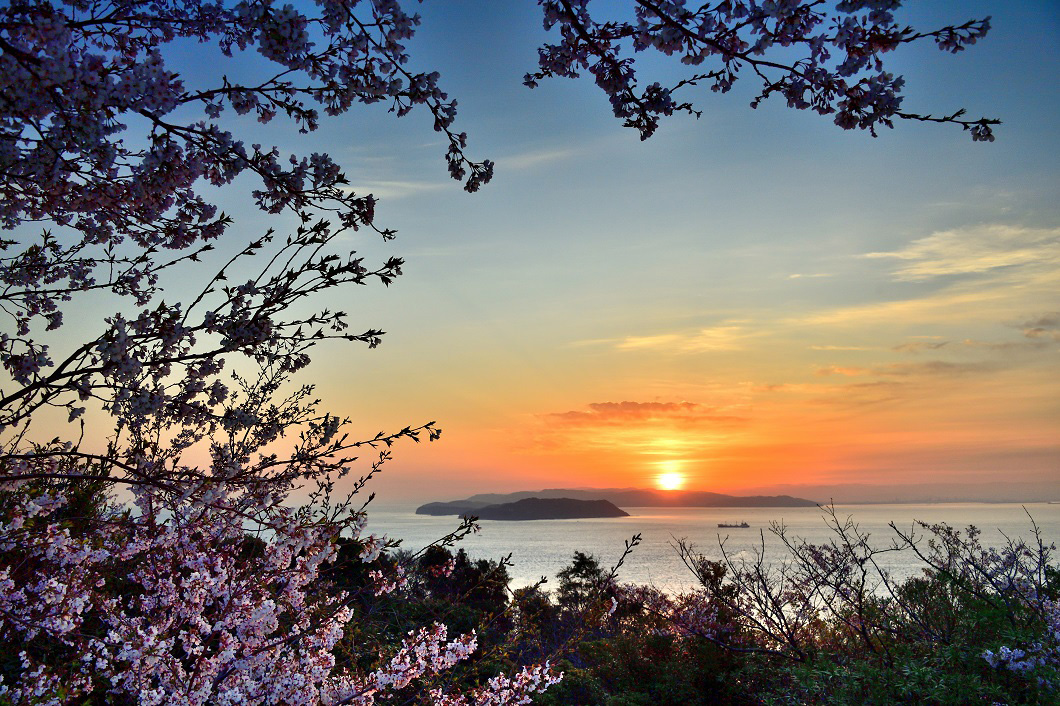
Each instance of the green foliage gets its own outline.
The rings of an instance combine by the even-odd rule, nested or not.
[[[585,609],[595,593],[601,588],[607,577],[605,572],[595,557],[577,550],[573,557],[572,563],[558,573],[559,585],[557,596],[557,600],[560,607],[577,612]]]
[[[570,661],[564,660],[558,665],[564,674],[563,680],[543,694],[539,695],[535,698],[534,703],[540,706],[605,706],[609,704],[608,695],[600,681],[593,670],[575,667]]]
[[[337,652],[339,665],[374,670],[411,629],[435,622],[444,623],[452,636],[476,631],[480,649],[445,677],[463,688],[479,687],[498,674],[515,672],[523,665],[549,660],[566,674],[562,682],[534,699],[539,706],[749,706],[753,704],[847,706],[1006,704],[1032,706],[1060,705],[1052,606],[1060,596],[1060,574],[1047,551],[980,552],[974,531],[963,536],[946,528],[922,575],[891,584],[891,591],[871,591],[867,582],[844,602],[819,603],[800,619],[794,650],[775,649],[781,642],[747,621],[761,575],[722,562],[688,558],[703,588],[692,597],[668,596],[647,587],[618,587],[593,555],[578,551],[560,573],[555,595],[536,585],[511,591],[506,561],[474,560],[464,552],[434,546],[417,555],[399,551],[385,552],[368,565],[361,560],[362,542],[341,539],[318,591],[345,591],[355,615]],[[93,479],[71,489],[65,522],[71,527],[99,519],[104,505]],[[0,675],[18,672],[21,648],[54,663],[75,658],[44,640],[30,645],[8,642],[0,647]],[[1019,670],[993,664],[983,656],[1004,647],[1047,656]],[[801,555],[826,556],[836,575],[845,571],[841,555],[792,543],[796,567]],[[408,584],[396,593],[377,592],[372,572],[393,576],[403,572]],[[818,579],[791,574],[793,592],[823,591]],[[262,540],[247,535],[236,551],[248,560],[262,551]],[[1032,570],[1015,572],[1018,580],[1001,579],[995,565],[1013,567],[1024,560]],[[707,622],[682,623],[690,607],[701,618],[707,606]],[[126,589],[115,580],[107,588],[118,596]],[[17,547],[4,560],[17,567]],[[49,490],[43,482],[34,492]]]
[[[1059,704],[1055,610],[1060,578],[1048,545],[1014,543],[999,550],[981,548],[974,527],[963,533],[944,526],[925,526],[931,539],[919,555],[926,565],[923,575],[900,581],[871,581],[867,571],[875,550],[863,544],[854,525],[837,523],[838,543],[820,548],[794,541],[788,544],[793,559],[775,576],[764,562],[740,565],[684,556],[704,588],[692,601],[642,588],[608,589],[621,600],[610,618],[587,626],[566,646],[568,678],[534,703],[636,706],[643,704],[817,704],[835,706],[909,704],[947,706],[999,704],[1040,706]],[[516,595],[521,635],[562,648],[547,627],[584,621],[606,575],[592,556],[579,552],[561,573],[556,602],[536,588]],[[986,659],[1005,647],[1035,658],[1014,667]],[[701,608],[706,600],[711,620],[682,624],[684,607]],[[789,636],[769,631],[784,624],[791,628]],[[772,623],[764,619],[761,610],[774,610]]]
[[[733,666],[719,648],[704,641],[642,631],[639,621],[626,623],[620,634],[581,644],[578,654],[593,671],[609,696],[608,706],[623,704],[654,704],[665,705],[734,703],[721,679],[727,669]]]

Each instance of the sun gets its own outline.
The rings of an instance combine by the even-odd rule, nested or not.
[[[684,486],[687,479],[686,474],[682,472],[686,464],[685,459],[670,458],[658,461],[653,464],[659,471],[655,476],[655,483],[658,488],[662,490],[671,491],[677,490]]]
[[[665,472],[657,475],[656,482],[659,488],[663,490],[678,490],[685,482],[685,478],[684,474],[677,472]]]

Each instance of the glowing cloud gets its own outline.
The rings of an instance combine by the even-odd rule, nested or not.
[[[938,232],[912,242],[904,249],[891,252],[874,252],[866,254],[865,258],[892,258],[907,262],[894,271],[897,279],[914,281],[949,275],[985,273],[996,269],[1023,266],[1037,267],[1060,264],[1060,228],[1042,229],[995,224]]]

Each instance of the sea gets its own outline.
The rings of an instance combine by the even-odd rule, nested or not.
[[[694,590],[697,582],[674,546],[680,541],[692,544],[706,559],[722,559],[723,550],[736,560],[753,560],[762,553],[766,563],[775,566],[790,556],[774,530],[783,526],[786,536],[820,545],[836,537],[831,516],[820,508],[684,508],[626,507],[629,517],[567,520],[504,521],[480,521],[481,530],[458,543],[474,559],[499,559],[510,555],[511,588],[519,588],[546,578],[545,590],[556,587],[556,574],[569,564],[576,550],[593,555],[605,569],[617,564],[627,543],[637,534],[641,539],[616,573],[620,582],[654,586],[671,594]],[[956,528],[978,527],[982,545],[1000,547],[1010,540],[1034,541],[1034,527],[1045,544],[1060,543],[1060,504],[1044,503],[1023,504],[979,503],[835,505],[834,516],[841,524],[850,519],[875,547],[889,547],[897,537],[895,528],[926,540],[929,534],[916,523],[944,523]],[[401,540],[401,548],[417,552],[458,527],[458,517],[417,515],[412,507],[368,508],[368,532]],[[898,580],[921,574],[925,565],[911,552],[888,552],[880,557],[881,565]],[[748,528],[720,528],[718,524],[745,524]]]

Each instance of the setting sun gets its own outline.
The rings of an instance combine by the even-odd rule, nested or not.
[[[675,472],[666,472],[661,474],[657,478],[657,484],[660,489],[667,490],[675,490],[680,488],[685,482],[685,475]]]

